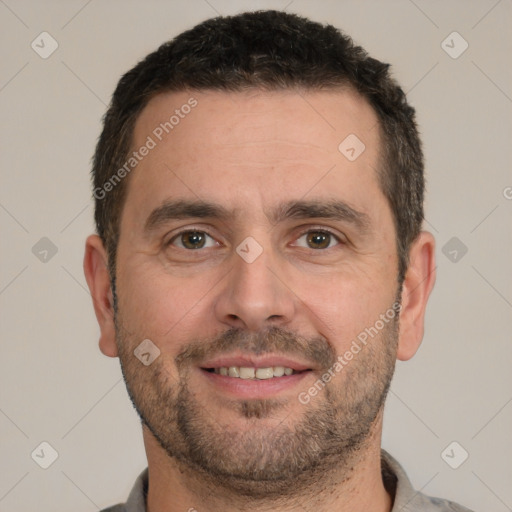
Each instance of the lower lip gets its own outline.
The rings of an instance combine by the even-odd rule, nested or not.
[[[225,376],[201,369],[199,370],[209,381],[215,387],[236,397],[248,399],[261,399],[273,397],[290,390],[297,386],[302,380],[312,373],[311,371],[305,371],[287,376],[275,377],[268,379],[244,379]]]

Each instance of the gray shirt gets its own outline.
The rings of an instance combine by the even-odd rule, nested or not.
[[[395,498],[391,512],[471,512],[470,510],[456,503],[442,499],[430,497],[418,491],[414,490],[404,470],[398,462],[383,449],[381,453],[383,481],[387,490]],[[148,469],[146,468],[137,479],[126,503],[113,506],[103,510],[100,512],[146,512],[145,501],[148,488]]]

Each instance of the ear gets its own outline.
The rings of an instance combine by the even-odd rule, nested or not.
[[[420,345],[424,334],[424,320],[427,302],[435,282],[435,241],[433,235],[423,230],[412,244],[409,254],[409,264],[403,284],[402,295],[402,308],[400,314],[400,323],[399,340],[397,356],[399,360],[406,361],[413,357]]]
[[[118,356],[115,334],[114,314],[113,303],[113,297],[108,269],[108,260],[106,251],[99,236],[95,235],[90,235],[86,240],[84,260],[83,265],[86,279],[93,300],[93,304],[96,316],[100,329],[100,335],[99,346],[101,351],[107,356],[114,357]]]

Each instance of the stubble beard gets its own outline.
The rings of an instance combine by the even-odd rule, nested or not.
[[[336,474],[336,481],[349,479],[353,468],[364,454],[381,414],[394,371],[399,324],[397,316],[348,363],[298,414],[274,421],[276,416],[282,417],[286,403],[281,399],[250,400],[232,401],[236,415],[247,422],[244,430],[217,422],[216,411],[208,410],[189,388],[188,381],[190,367],[182,362],[188,359],[177,357],[178,375],[173,376],[167,368],[172,361],[160,356],[148,367],[142,366],[132,353],[139,342],[125,330],[120,315],[116,315],[116,334],[122,370],[129,396],[142,421],[166,453],[186,473],[196,477],[210,488],[253,499],[282,499],[307,493],[311,488],[327,481],[329,476]],[[228,347],[243,346],[258,354],[277,348],[290,348],[296,338],[290,333],[279,328],[273,328],[257,337],[232,329],[211,343],[202,341],[190,344],[200,352],[204,346]],[[301,346],[305,347],[309,357],[318,357],[326,371],[333,366],[337,356],[325,339],[303,340]]]

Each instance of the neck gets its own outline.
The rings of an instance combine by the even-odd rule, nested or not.
[[[147,501],[147,512],[190,512],[207,510],[211,512],[265,512],[269,511],[284,512],[303,512],[308,509],[323,512],[335,510],[342,512],[390,512],[392,503],[392,499],[384,487],[381,471],[380,447],[382,423],[380,417],[372,434],[347,467],[333,469],[305,480],[300,492],[288,497],[256,498],[234,492],[227,487],[219,486],[219,482],[211,480],[208,475],[203,474],[196,468],[191,468],[169,457],[146,427],[143,428],[144,439],[148,460],[149,483]]]

